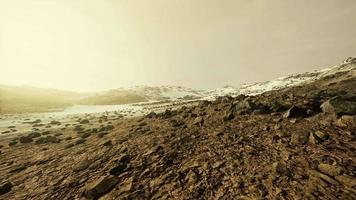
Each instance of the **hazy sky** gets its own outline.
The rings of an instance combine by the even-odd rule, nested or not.
[[[346,56],[356,56],[356,0],[0,0],[0,83],[5,84],[27,85],[84,91],[93,91],[137,85],[178,85],[204,89],[267,80],[288,74],[319,69],[340,63]]]

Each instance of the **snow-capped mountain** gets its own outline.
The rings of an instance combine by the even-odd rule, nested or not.
[[[330,75],[345,71],[352,71],[356,69],[356,58],[348,58],[342,63],[340,65],[312,72],[308,72],[281,77],[274,80],[249,84],[244,84],[239,87],[231,86],[230,85],[207,91],[178,86],[136,86],[128,88],[120,88],[112,91],[118,92],[134,94],[143,98],[149,101],[161,101],[168,100],[175,101],[198,100],[196,99],[209,100],[213,100],[219,96],[236,96],[241,94],[248,95],[257,95],[268,91],[281,89],[306,83]]]
[[[135,94],[145,98],[146,99],[150,101],[172,100],[187,100],[198,99],[203,97],[205,93],[205,91],[201,90],[195,90],[190,88],[179,86],[135,86],[133,87],[116,89],[115,91],[122,92],[127,92]]]
[[[5,112],[12,112],[27,111],[31,112],[36,111],[46,111],[73,105],[113,105],[139,103],[169,103],[169,101],[213,100],[217,97],[226,95],[235,96],[242,94],[247,95],[257,95],[268,91],[281,89],[292,86],[303,84],[331,75],[344,71],[350,71],[356,78],[356,58],[347,58],[344,62],[337,66],[316,71],[292,75],[279,78],[269,81],[249,84],[245,84],[239,87],[231,86],[227,86],[208,91],[194,89],[178,86],[138,86],[127,88],[121,88],[95,93],[76,93],[51,89],[39,88],[20,86],[10,86],[0,85],[0,89],[2,105],[1,109]],[[44,98],[48,105],[44,106],[43,102]]]
[[[356,58],[348,57],[342,64],[333,67],[320,70],[313,72],[307,72],[278,78],[274,80],[269,81],[250,84],[245,84],[240,87],[227,86],[209,91],[206,92],[203,98],[204,99],[210,100],[214,99],[219,96],[229,95],[230,96],[236,96],[241,94],[248,95],[257,95],[268,91],[281,89],[289,87],[307,83],[311,81],[319,79],[339,72],[348,71],[352,71],[356,74]]]

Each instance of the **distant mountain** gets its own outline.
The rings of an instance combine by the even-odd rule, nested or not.
[[[75,102],[76,104],[93,105],[109,105],[126,104],[130,103],[147,102],[149,99],[132,91],[128,90],[110,90],[108,91],[91,94],[91,95],[85,98],[80,99]]]
[[[167,100],[190,99],[195,99],[200,98],[203,96],[204,92],[203,90],[195,90],[190,88],[178,86],[136,86],[126,89],[120,89],[125,91],[127,91],[126,90],[134,93],[138,95],[142,96],[151,101]]]
[[[257,95],[268,91],[281,89],[302,84],[338,73],[345,71],[356,71],[356,58],[348,58],[341,65],[313,72],[307,72],[278,78],[274,80],[263,82],[242,85],[241,87],[227,86],[208,91],[191,89],[186,87],[176,86],[138,86],[126,88],[120,88],[97,93],[81,93],[64,91],[60,90],[39,88],[24,86],[10,86],[0,85],[0,113],[27,112],[40,112],[54,110],[60,110],[71,105],[79,104],[84,105],[106,105],[123,104],[144,102],[175,101],[202,100],[212,100],[219,96],[236,96],[241,94],[248,95]]]
[[[64,108],[73,104],[76,99],[83,98],[88,94],[86,94],[66,91],[54,89],[49,89],[39,88],[27,86],[14,86],[0,85],[0,113],[15,113],[37,112],[41,112],[55,110],[60,110]]]
[[[14,86],[0,85],[0,113],[16,113],[37,112],[58,111],[72,105],[112,105],[145,102],[173,101],[178,100],[189,100],[203,98],[204,91],[200,91],[178,86],[158,86],[154,87],[150,86],[138,86],[127,88],[122,88],[95,93],[80,93],[51,89],[39,88],[27,86]]]

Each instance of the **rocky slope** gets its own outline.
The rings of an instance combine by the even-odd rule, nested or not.
[[[198,105],[171,110],[160,113],[151,113],[143,117],[124,119],[118,116],[106,116],[96,117],[88,115],[81,118],[74,118],[71,123],[63,124],[56,122],[50,123],[52,130],[44,132],[42,126],[37,126],[38,122],[32,122],[35,129],[32,133],[0,141],[1,148],[0,161],[0,199],[205,199],[356,199],[356,70],[346,70],[328,75],[302,85],[290,87],[253,96],[220,97],[213,101],[201,101]],[[356,62],[348,62],[345,67],[353,67]]]
[[[205,92],[202,96],[203,99],[207,99],[211,100],[217,97],[226,95],[235,96],[243,94],[244,95],[254,95],[261,94],[265,92],[273,90],[277,90],[289,87],[308,83],[319,79],[328,76],[342,72],[347,71],[356,70],[356,65],[351,63],[355,63],[355,58],[349,57],[343,61],[340,65],[329,68],[326,68],[318,71],[312,72],[308,72],[287,76],[278,78],[274,80],[264,82],[260,82],[251,84],[245,84],[240,87],[226,86],[222,88],[218,88],[210,91]]]

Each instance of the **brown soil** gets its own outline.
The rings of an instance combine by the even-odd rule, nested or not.
[[[235,98],[223,97],[213,102],[202,102],[198,105],[133,119],[108,119],[104,118],[92,119],[78,127],[70,126],[64,129],[59,128],[48,134],[60,140],[42,139],[43,144],[35,144],[39,137],[34,137],[32,142],[9,146],[10,139],[1,141],[0,168],[0,175],[2,182],[0,186],[0,199],[127,199],[356,199],[356,136],[356,117],[352,110],[356,102],[356,79],[354,71],[337,74],[309,84],[266,93],[253,97],[239,96]],[[343,97],[340,104],[348,106],[344,112],[327,113],[320,109],[320,104],[336,96]]]

